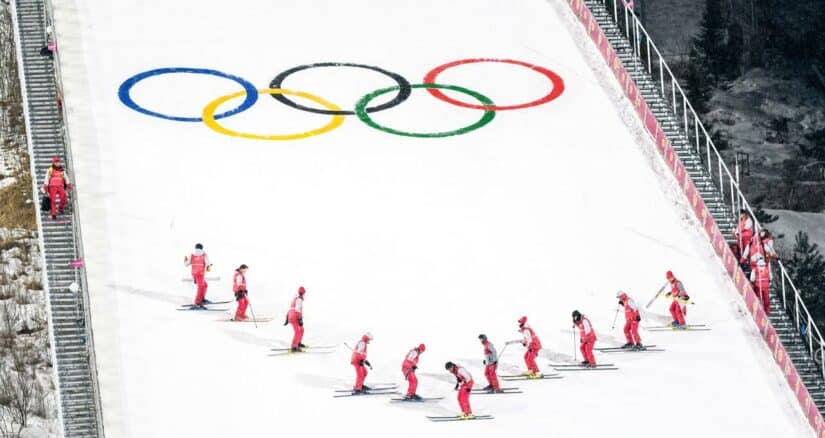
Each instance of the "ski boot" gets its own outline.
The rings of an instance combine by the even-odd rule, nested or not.
[[[634,345],[634,343],[630,342],[628,342],[622,346],[621,345],[621,349],[629,349],[633,347]]]
[[[296,353],[303,352],[303,350],[299,347],[291,347],[290,349],[290,353]]]
[[[308,345],[302,344],[304,343],[299,343],[298,347],[299,345],[299,348],[303,349],[308,347],[306,346]]]
[[[594,363],[587,363],[587,365],[585,365],[585,368],[597,368],[597,365]]]
[[[362,385],[362,389],[365,391],[368,391],[372,389],[366,385]]]
[[[205,298],[203,298],[202,303],[202,304],[206,305],[204,304],[213,304],[213,302]]]
[[[489,391],[493,389],[493,386],[492,385],[488,385],[486,386],[481,390],[485,391]]]
[[[638,343],[633,346],[633,350],[636,351],[641,351],[646,350],[646,347],[641,344],[642,343]]]
[[[675,330],[687,330],[688,326],[686,325],[678,324],[672,328]]]
[[[471,413],[463,413],[460,417],[460,419],[465,420],[470,420],[474,418],[474,415]]]
[[[678,321],[672,321],[671,324],[672,327],[675,327],[679,325]]]
[[[579,365],[586,366],[590,363],[586,360],[585,360],[579,363],[581,364]]]
[[[412,394],[414,395],[410,396],[412,400],[417,401],[421,401],[422,399],[422,397],[417,394]]]
[[[366,388],[361,388],[363,389],[354,389],[351,394],[352,395],[361,395],[366,394]]]
[[[527,376],[528,379],[540,379],[544,376],[540,373],[538,372],[534,372]]]

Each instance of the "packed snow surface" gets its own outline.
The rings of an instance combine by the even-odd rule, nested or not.
[[[113,437],[344,436],[515,436],[754,437],[807,436],[811,433],[781,375],[673,181],[583,30],[561,0],[347,1],[291,0],[206,3],[192,0],[98,1],[54,0],[79,200],[106,434]],[[552,102],[525,109],[497,112],[491,123],[475,131],[444,138],[402,137],[374,129],[350,114],[336,130],[297,141],[263,141],[223,135],[200,123],[165,120],[136,112],[120,102],[117,90],[127,78],[152,69],[178,67],[212,69],[242,78],[263,90],[280,71],[315,62],[347,62],[380,67],[418,84],[435,66],[468,58],[514,59],[550,69],[564,79],[565,91]],[[624,289],[643,306],[663,283],[667,269],[683,280],[692,299],[687,321],[711,325],[712,331],[679,333],[640,331],[644,341],[666,348],[666,352],[597,354],[598,361],[616,363],[619,371],[569,372],[560,380],[517,382],[524,394],[471,397],[474,412],[495,415],[494,421],[435,424],[424,417],[458,413],[451,376],[443,369],[447,359],[466,366],[484,387],[480,332],[502,349],[505,341],[519,338],[515,320],[526,314],[544,346],[539,363],[544,372],[553,372],[547,363],[580,359],[569,316],[575,308],[590,317],[600,338],[596,347],[623,344],[622,314],[613,330],[617,290]],[[151,76],[134,84],[130,96],[146,109],[182,117],[200,117],[203,106],[222,96],[244,90],[233,80],[203,74],[177,73]],[[482,93],[500,106],[537,100],[551,90],[550,81],[537,71],[514,64],[482,61],[446,69],[436,80]],[[348,349],[366,331],[373,332],[368,382],[404,382],[399,368],[406,351],[422,342],[428,346],[419,363],[420,395],[447,397],[437,404],[390,404],[387,396],[335,399],[333,389],[350,387],[355,379]],[[200,241],[215,264],[207,297],[230,300],[233,268],[245,262],[253,313],[275,320],[259,324],[221,322],[228,313],[176,311],[195,296],[182,259]],[[295,72],[282,87],[307,92],[348,110],[364,95],[396,83],[379,72],[350,67],[325,67]],[[440,132],[474,124],[484,112],[441,101],[415,87],[409,99],[394,108],[369,114],[377,123],[403,131]],[[217,121],[228,129],[269,135],[302,132],[324,126],[333,116],[298,111],[263,94],[249,110]],[[307,344],[337,344],[335,353],[269,357],[269,347],[287,345],[293,333],[281,322],[299,285],[307,287],[304,318]],[[658,299],[643,315],[643,327],[668,324],[667,299]],[[505,350],[499,371],[503,374],[524,370],[521,345]],[[475,105],[474,97],[450,91],[449,96]],[[242,96],[217,108],[220,113],[241,104]],[[393,99],[390,92],[375,98],[376,105]]]

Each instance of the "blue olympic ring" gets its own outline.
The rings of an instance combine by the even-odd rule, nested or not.
[[[208,69],[184,67],[173,67],[171,68],[160,68],[139,73],[129,78],[121,84],[118,91],[118,95],[122,103],[128,107],[136,111],[147,115],[169,120],[185,122],[203,122],[203,117],[183,117],[167,115],[149,110],[137,104],[131,97],[130,92],[133,86],[142,80],[152,76],[174,73],[187,73],[211,75],[223,78],[229,79],[241,85],[246,91],[246,96],[244,100],[237,108],[215,115],[215,119],[224,118],[242,112],[254,105],[258,98],[258,93],[257,89],[253,84],[242,78],[216,70]]]

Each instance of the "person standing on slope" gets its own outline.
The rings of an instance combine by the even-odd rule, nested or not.
[[[465,368],[448,361],[445,365],[445,369],[452,373],[456,378],[456,382],[455,389],[458,390],[458,402],[462,412],[461,419],[471,419],[474,417],[471,410],[469,398],[474,384],[472,376]]]
[[[497,376],[497,370],[498,354],[493,344],[490,342],[485,334],[480,334],[478,337],[484,347],[484,358],[483,363],[485,366],[485,376],[489,384],[483,389],[490,392],[502,392]]]
[[[666,295],[672,297],[672,302],[669,310],[673,319],[671,326],[677,329],[684,329],[687,327],[685,318],[687,309],[687,304],[689,297],[681,281],[678,280],[671,271],[667,271],[666,277],[672,289]]]
[[[629,297],[624,291],[618,291],[616,296],[619,300],[618,302],[620,306],[624,307],[626,322],[624,328],[624,333],[626,337],[627,343],[622,346],[623,349],[629,349],[640,350],[644,349],[638,330],[639,324],[641,320],[640,309],[633,299]]]
[[[242,264],[236,269],[233,279],[233,290],[237,303],[237,307],[235,315],[233,319],[235,321],[244,321],[248,319],[245,312],[249,303],[248,300],[248,293],[245,276],[248,269],[248,265]]]
[[[50,198],[50,214],[52,219],[56,219],[57,213],[62,213],[68,203],[66,189],[71,190],[71,184],[69,181],[64,168],[59,157],[54,155],[51,166],[46,171],[42,188],[43,192],[48,194]],[[57,208],[57,199],[58,195],[60,198],[59,208]]]
[[[211,270],[212,265],[207,254],[203,250],[203,245],[200,243],[196,243],[194,252],[189,256],[184,256],[184,262],[185,266],[191,266],[191,273],[193,280],[197,287],[197,291],[194,303],[195,306],[203,308],[203,304],[208,304],[211,302],[206,299],[206,294],[208,285],[205,279],[205,273]]]
[[[421,398],[416,392],[418,381],[415,372],[420,354],[425,351],[425,346],[423,343],[416,347],[410,350],[406,356],[402,364],[402,372],[405,378],[408,382],[408,389],[404,400],[421,400]]]
[[[522,345],[527,348],[524,357],[524,361],[529,371],[522,373],[529,378],[541,378],[542,376],[535,360],[539,352],[542,347],[539,339],[531,327],[527,323],[527,317],[523,316],[518,320],[519,330],[523,337],[521,341],[516,340],[507,342],[509,344],[521,342]]]
[[[740,215],[735,232],[734,233],[737,239],[738,247],[741,253],[745,247],[750,241],[753,235],[754,228],[754,224],[753,220],[749,214],[745,209],[740,210]]]
[[[297,295],[292,301],[289,311],[288,311],[284,325],[291,324],[294,331],[291,347],[291,352],[297,352],[306,347],[302,342],[302,338],[304,333],[302,313],[302,309],[305,292],[305,288],[300,285]]]
[[[353,390],[353,394],[362,394],[369,390],[370,388],[363,384],[367,374],[367,366],[372,369],[370,362],[367,359],[367,347],[374,337],[367,331],[356,344],[354,349],[352,350],[351,363],[354,367],[356,372],[356,381]]]
[[[572,313],[573,322],[575,326],[579,328],[580,332],[580,350],[584,359],[581,364],[589,368],[596,368],[596,361],[593,352],[594,345],[597,338],[593,327],[588,318],[575,309]]]

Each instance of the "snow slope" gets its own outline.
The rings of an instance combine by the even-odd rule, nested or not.
[[[346,434],[368,437],[471,434],[477,438],[526,433],[552,437],[587,436],[808,436],[812,433],[680,193],[608,73],[563,2],[534,0],[379,1],[257,0],[207,4],[193,1],[54,1],[84,237],[106,432],[116,437],[245,436]],[[451,61],[476,57],[517,59],[551,69],[564,78],[565,92],[554,101],[534,108],[498,112],[490,124],[472,133],[439,139],[399,137],[373,129],[350,116],[333,132],[290,142],[256,141],[221,135],[198,123],[173,122],[140,114],[121,104],[116,90],[131,75],[161,67],[201,67],[237,75],[264,89],[278,72],[303,64],[335,61],[377,65],[418,83],[431,68]],[[642,333],[645,341],[666,346],[666,353],[596,357],[619,364],[620,372],[580,373],[555,381],[523,382],[524,395],[472,398],[475,412],[495,414],[494,422],[431,424],[423,416],[458,412],[451,381],[442,366],[449,359],[468,366],[483,387],[479,333],[486,333],[497,346],[517,337],[515,319],[527,314],[545,346],[540,364],[574,359],[570,314],[575,308],[592,317],[602,345],[622,343],[621,328],[610,329],[619,287],[645,303],[663,282],[667,268],[682,278],[695,302],[688,320],[713,325],[711,333]],[[210,298],[229,298],[232,269],[247,263],[250,296],[256,315],[276,318],[260,327],[216,321],[225,315],[175,311],[194,295],[180,262],[196,242],[203,242],[223,281],[210,284]],[[420,394],[447,396],[440,404],[391,406],[385,398],[332,399],[332,388],[348,388],[354,376],[347,349],[366,329],[373,333],[369,382],[401,382],[400,365],[406,351],[421,342],[428,344],[419,367]],[[150,78],[134,86],[135,100],[157,111],[197,118],[206,103],[239,89],[231,80],[178,73]],[[438,80],[479,91],[501,106],[531,101],[548,92],[547,80],[532,70],[499,63],[477,63],[446,70]],[[416,88],[407,102],[373,115],[377,122],[402,130],[443,131],[474,123],[480,111],[449,105]],[[343,67],[305,70],[284,83],[350,109],[362,95],[394,83],[378,73]],[[330,117],[293,110],[263,95],[253,109],[220,121],[233,129],[267,133],[299,132],[323,125]],[[268,347],[287,343],[292,332],[280,322],[298,285],[308,288],[305,316],[308,343],[339,343],[335,354],[267,357]],[[644,326],[670,322],[662,299],[644,314]],[[502,360],[502,372],[520,371],[522,348],[509,347]]]

